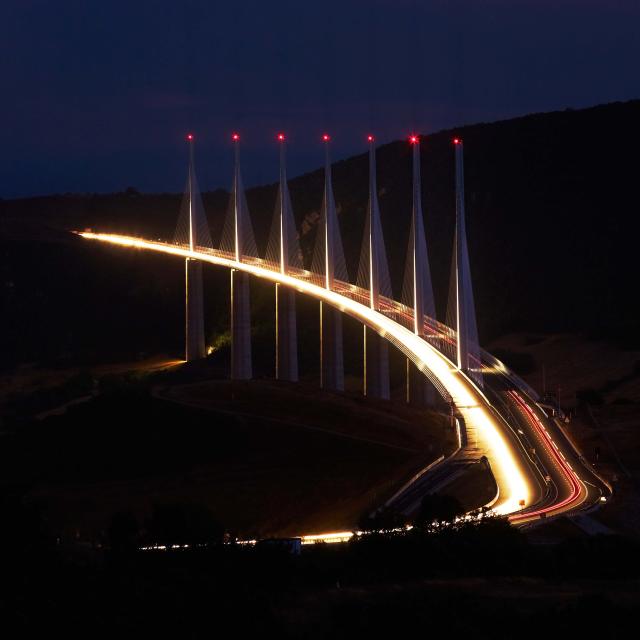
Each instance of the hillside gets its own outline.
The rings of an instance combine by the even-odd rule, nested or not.
[[[455,436],[444,417],[407,407],[366,401],[356,394],[318,396],[315,385],[288,387],[265,381],[243,386],[240,400],[232,394],[239,389],[227,381],[200,382],[193,385],[173,385],[160,394],[141,387],[117,391],[105,389],[109,383],[103,377],[102,394],[91,401],[70,407],[66,412],[25,424],[17,433],[5,435],[0,456],[0,495],[10,487],[23,487],[30,497],[45,505],[51,528],[65,538],[80,534],[83,539],[96,540],[102,536],[115,512],[132,511],[141,522],[150,515],[154,504],[205,504],[229,529],[244,537],[351,529],[375,504],[390,497],[406,479],[441,455],[454,449]],[[153,379],[146,378],[143,384],[153,385]],[[471,508],[482,505],[480,498]]]
[[[465,140],[468,231],[481,340],[485,342],[509,331],[568,331],[602,335],[628,346],[637,343],[639,305],[635,295],[637,192],[635,150],[640,142],[640,100],[579,110],[539,114],[496,123],[472,125],[427,136],[422,145],[424,219],[440,315],[445,309],[454,216],[452,136],[459,135]],[[114,266],[111,249],[86,249],[55,230],[89,227],[159,237],[172,235],[181,196],[174,194],[140,194],[132,189],[124,193],[106,195],[78,194],[0,201],[2,305],[13,313],[8,333],[3,338],[3,349],[15,362],[35,355],[29,345],[53,327],[64,326],[65,353],[78,354],[94,341],[85,323],[105,316],[103,301],[108,301],[107,315],[123,349],[151,350],[174,334],[176,349],[179,344],[181,268],[131,254]],[[378,150],[379,195],[387,248],[396,291],[400,289],[410,217],[410,148],[400,140]],[[367,195],[366,156],[360,155],[334,164],[334,186],[344,242],[352,275],[357,266]],[[322,196],[323,171],[319,170],[290,180],[292,199],[304,250],[309,257]],[[260,248],[264,249],[275,200],[275,184],[248,190],[248,200]],[[214,239],[219,236],[228,196],[224,190],[203,194]],[[208,302],[209,326],[221,328],[226,323],[226,306],[219,300]],[[256,294],[255,312],[271,303],[270,293]],[[157,325],[158,313],[164,318],[159,337],[149,325]],[[218,285],[226,281],[220,273],[207,276]],[[133,319],[131,305],[143,315]]]

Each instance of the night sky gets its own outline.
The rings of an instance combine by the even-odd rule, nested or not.
[[[203,188],[228,187],[231,177],[229,134],[233,129],[242,132],[245,183],[273,182],[277,176],[275,133],[282,129],[290,135],[290,175],[319,166],[321,154],[318,138],[325,129],[334,134],[334,157],[343,157],[364,149],[364,135],[372,130],[381,142],[396,139],[414,130],[425,133],[460,124],[640,97],[639,0],[368,0],[280,1],[84,0],[72,1],[4,0],[0,5],[1,152],[0,198],[60,192],[109,192],[134,186],[144,191],[180,191],[185,179],[185,131],[195,130],[200,181]]]

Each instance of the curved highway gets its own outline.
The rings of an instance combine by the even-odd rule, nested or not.
[[[115,234],[80,232],[80,236],[86,239],[193,259],[231,269],[235,269],[286,286],[334,306],[382,335],[407,356],[454,404],[465,425],[468,447],[488,459],[498,487],[498,496],[491,508],[518,524],[529,524],[546,518],[596,506],[609,495],[609,489],[591,470],[557,425],[536,402],[535,394],[503,365],[488,354],[483,355],[482,369],[486,388],[482,390],[433,345],[452,340],[453,330],[438,322],[424,318],[430,330],[425,340],[406,327],[407,308],[387,298],[381,312],[372,309],[365,303],[369,294],[348,283],[337,282],[334,290],[325,289],[317,278],[307,270],[283,274],[275,266],[257,258],[246,258],[240,263],[230,253],[200,247],[193,251],[178,245]]]

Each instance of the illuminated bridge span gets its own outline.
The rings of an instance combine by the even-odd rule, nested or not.
[[[499,492],[490,506],[519,524],[584,509],[606,499],[609,489],[595,476],[552,418],[537,404],[537,394],[495,358],[479,348],[465,228],[463,158],[463,141],[454,139],[456,167],[456,222],[447,324],[437,321],[424,231],[421,198],[419,138],[413,135],[413,199],[411,225],[402,300],[393,299],[377,198],[375,147],[373,137],[369,136],[369,199],[357,283],[349,282],[333,196],[328,134],[323,136],[325,147],[325,182],[321,217],[311,267],[304,268],[287,185],[284,134],[277,135],[280,146],[280,183],[266,256],[258,257],[241,177],[238,134],[233,135],[235,158],[231,195],[219,249],[213,247],[194,170],[193,136],[189,134],[189,168],[187,185],[173,242],[152,241],[123,235],[82,232],[84,238],[173,255],[185,259],[186,281],[186,360],[205,357],[202,276],[202,264],[209,263],[231,270],[231,378],[240,380],[252,378],[250,327],[249,276],[274,282],[276,302],[276,378],[296,382],[298,375],[295,292],[315,297],[320,303],[321,387],[333,390],[343,390],[342,312],[361,322],[364,328],[364,393],[374,397],[389,398],[388,343],[396,347],[407,357],[407,401],[428,405],[436,393],[454,406],[462,425],[461,445],[454,457],[488,458]]]

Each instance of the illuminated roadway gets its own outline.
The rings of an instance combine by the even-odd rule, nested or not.
[[[285,274],[262,259],[246,257],[239,263],[231,253],[199,247],[195,251],[173,244],[114,234],[81,232],[82,238],[198,260],[206,263],[246,272],[253,276],[286,286],[329,304],[373,329],[397,347],[450,398],[464,424],[469,446],[477,456],[486,456],[496,481],[498,494],[491,507],[498,515],[506,515],[514,524],[528,524],[547,518],[593,507],[610,496],[610,489],[594,474],[556,424],[535,401],[534,394],[503,365],[488,354],[483,354],[482,367],[486,390],[482,390],[433,345],[452,339],[453,330],[425,317],[425,325],[429,330],[427,339],[421,338],[406,326],[407,307],[387,299],[380,312],[372,309],[366,304],[368,293],[349,283],[337,282],[333,291],[321,286],[321,281],[308,271],[298,270]],[[349,531],[303,537],[303,542],[342,540],[350,536]]]

